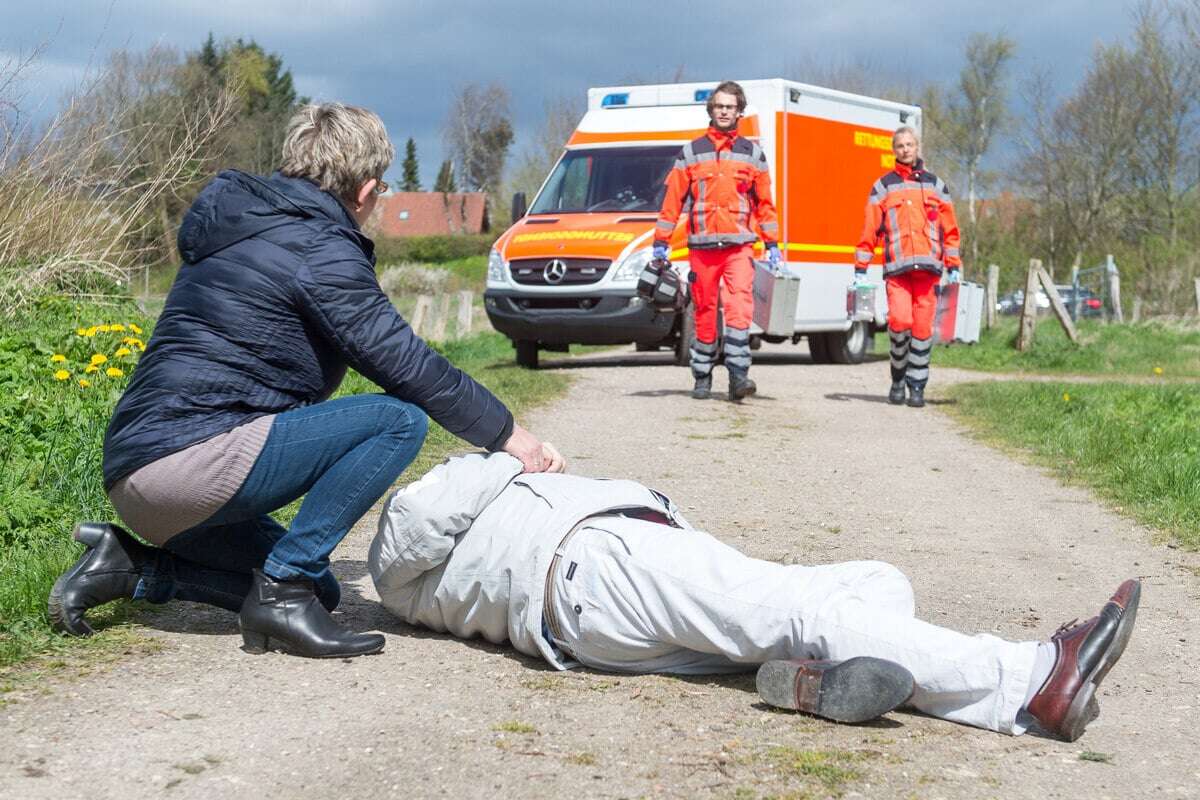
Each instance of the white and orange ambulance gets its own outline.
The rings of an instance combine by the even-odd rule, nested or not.
[[[673,345],[678,363],[686,364],[691,336],[691,309],[679,314],[650,307],[636,294],[637,277],[650,257],[655,220],[663,197],[664,180],[683,144],[703,134],[709,124],[705,104],[715,82],[597,88],[589,90],[587,111],[567,143],[563,154],[528,208],[522,195],[513,196],[513,225],[500,236],[490,254],[485,306],[493,327],[514,341],[518,364],[536,367],[539,349],[564,351],[569,344],[638,344],[640,350]],[[854,250],[870,185],[893,165],[890,134],[902,124],[920,130],[920,108],[779,79],[740,81],[749,102],[739,132],[757,142],[767,154],[780,226],[780,244],[789,271],[801,278],[792,336],[771,335],[752,327],[752,342],[808,339],[814,361],[853,363],[863,360],[873,330],[886,322],[885,294],[879,290],[874,320],[848,320],[846,290],[853,277]],[[686,280],[687,264],[686,231],[682,223],[673,237],[671,259]],[[870,268],[870,278],[882,284],[881,266]]]

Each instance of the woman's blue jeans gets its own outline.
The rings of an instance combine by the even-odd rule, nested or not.
[[[323,605],[332,610],[340,599],[340,588],[328,566],[332,550],[412,462],[424,441],[428,424],[426,414],[416,406],[382,394],[344,397],[277,414],[261,453],[237,494],[208,520],[169,539],[156,562],[147,566],[135,596],[159,603],[173,598],[202,602],[237,611],[251,588],[252,570],[257,568],[276,579],[312,578]],[[301,497],[305,498],[290,526],[286,529],[267,514]]]

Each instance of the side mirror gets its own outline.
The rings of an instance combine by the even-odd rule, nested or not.
[[[511,218],[513,223],[527,215],[527,208],[526,197],[524,192],[515,192],[512,198],[511,211]]]

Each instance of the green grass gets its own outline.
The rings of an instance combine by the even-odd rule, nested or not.
[[[124,388],[140,351],[135,344],[123,344],[127,336],[148,340],[151,321],[139,313],[132,303],[104,306],[74,304],[57,298],[41,302],[20,326],[9,324],[0,339],[0,668],[39,653],[62,653],[64,644],[48,630],[44,604],[51,584],[76,558],[81,548],[70,539],[70,530],[79,519],[111,518],[113,512],[104,493],[100,468],[102,438],[112,406]],[[105,609],[98,619],[111,626],[124,621],[125,609],[119,606]],[[94,372],[85,371],[94,353],[109,359]],[[104,323],[120,323],[127,330],[105,331],[91,327]],[[116,365],[125,375],[109,376],[104,371]],[[54,376],[60,369],[70,374],[64,381]],[[104,639],[87,647],[103,650]],[[144,332],[138,335],[129,325],[138,325]],[[81,325],[90,336],[76,333]],[[56,354],[66,358],[60,362],[52,360]],[[129,354],[116,355],[123,346]]]
[[[1031,454],[1066,481],[1090,486],[1119,510],[1169,534],[1189,549],[1200,549],[1200,386],[1191,384],[1139,385],[1112,383],[1078,383],[1006,381],[955,385],[946,390],[957,403],[948,407],[993,440]]]
[[[1081,321],[1078,327],[1081,338],[1081,345],[1071,343],[1055,318],[1043,319],[1038,323],[1032,348],[1023,354],[1013,347],[1017,329],[1017,318],[1001,317],[994,329],[982,333],[980,342],[974,345],[957,344],[933,349],[933,366],[958,367],[985,371],[1060,374],[1107,375],[1153,378],[1200,378],[1200,327],[1155,321],[1133,325],[1105,324],[1088,320]],[[886,353],[888,345],[886,332],[876,341],[876,352]]]
[[[101,632],[91,640],[66,639],[49,631],[45,601],[54,579],[71,565],[83,549],[69,536],[75,523],[83,519],[116,519],[104,491],[101,471],[102,439],[112,408],[126,384],[138,351],[118,358],[114,353],[130,331],[95,332],[91,337],[76,334],[77,327],[113,322],[142,327],[141,339],[148,340],[152,323],[131,302],[101,307],[49,299],[19,326],[9,323],[0,338],[0,692],[16,664],[26,671],[108,650],[120,652],[130,649],[130,604],[117,602],[88,615]],[[503,336],[488,332],[435,347],[499,396],[520,420],[528,409],[565,391],[569,378],[558,372],[530,371],[514,366],[512,345]],[[454,452],[469,449],[469,445],[432,423],[425,447],[400,480],[409,481]],[[81,372],[96,351],[111,359],[100,369],[120,362],[126,374],[119,377]],[[339,395],[381,391],[357,374],[350,374],[339,390]],[[66,367],[71,374],[69,380],[55,380],[54,370]],[[298,503],[278,513],[283,522],[292,518]],[[66,355],[66,362],[51,362],[55,353]],[[86,388],[77,384],[81,377],[91,382]]]

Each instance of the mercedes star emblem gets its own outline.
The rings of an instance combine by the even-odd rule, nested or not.
[[[565,262],[559,259],[553,259],[548,262],[543,270],[543,277],[548,284],[557,284],[563,281],[567,273],[567,266]]]

